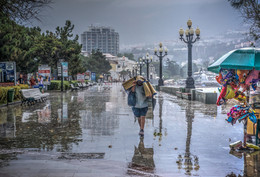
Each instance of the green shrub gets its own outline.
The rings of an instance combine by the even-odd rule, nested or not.
[[[61,80],[52,80],[51,83],[48,88],[50,90],[61,90]],[[64,90],[66,90],[70,89],[70,85],[69,81],[63,81],[63,86]]]
[[[21,84],[16,86],[0,87],[0,103],[7,103],[7,98],[8,90],[12,88],[14,89],[14,100],[21,100],[22,96],[20,92],[21,89],[28,89],[29,87],[30,86],[23,84]]]
[[[11,87],[0,87],[0,103],[6,103],[7,101],[7,93],[10,88]]]
[[[71,82],[70,80],[70,84],[74,84],[72,85],[77,86],[77,82],[78,83],[80,82],[76,80],[72,80]]]

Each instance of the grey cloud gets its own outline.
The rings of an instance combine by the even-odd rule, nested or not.
[[[148,43],[166,40],[178,39],[178,31],[180,27],[186,28],[186,21],[191,18],[195,27],[199,26],[201,29],[202,38],[204,36],[217,35],[231,29],[239,29],[242,23],[238,13],[230,6],[227,0],[72,0],[55,0],[51,9],[47,9],[42,15],[42,23],[36,22],[33,25],[38,25],[44,29],[42,30],[55,30],[56,25],[63,26],[67,19],[71,20],[75,25],[75,33],[80,34],[87,29],[90,24],[99,24],[103,26],[110,26],[120,33],[120,44]]]

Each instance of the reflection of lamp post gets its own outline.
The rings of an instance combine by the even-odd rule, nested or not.
[[[142,58],[140,58],[138,62],[138,63],[140,70],[140,77],[142,74],[142,66],[144,65],[144,61],[143,63]]]
[[[158,129],[157,127],[154,131],[154,137],[159,136],[159,143],[162,139],[162,134],[163,136],[162,131],[164,129],[164,134],[166,137],[167,135],[167,129],[165,128],[163,128],[162,122],[164,121],[162,121],[163,107],[163,97],[161,96],[158,97],[159,109],[159,132],[157,132],[157,128]]]
[[[143,60],[144,62],[147,66],[147,80],[149,80],[149,65],[152,61],[152,55],[150,58],[148,52],[144,58],[143,56]]]
[[[188,46],[188,76],[186,80],[186,88],[195,88],[194,83],[194,79],[192,77],[192,46],[196,41],[200,39],[200,31],[198,27],[195,31],[196,35],[196,37],[193,41],[194,31],[192,27],[192,21],[189,19],[187,23],[188,29],[186,29],[185,33],[186,39],[184,37],[183,39],[184,31],[182,28],[179,30],[180,37],[180,40],[184,41]]]
[[[155,54],[158,58],[159,56],[160,63],[160,71],[159,76],[160,78],[158,82],[158,86],[162,86],[164,85],[162,77],[162,61],[163,57],[164,57],[166,56],[168,51],[166,47],[164,50],[165,52],[163,55],[163,51],[162,44],[161,42],[159,45],[159,49],[158,51],[156,47],[154,50],[154,56]],[[159,55],[157,53],[159,50]]]
[[[192,131],[192,125],[194,117],[194,111],[191,107],[191,102],[188,102],[188,104],[185,110],[186,115],[187,127],[187,132],[186,147],[185,152],[183,157],[181,154],[179,154],[178,159],[179,159],[177,162],[179,167],[177,168],[181,169],[182,167],[182,161],[184,160],[184,168],[186,172],[186,175],[191,175],[191,172],[193,169],[197,171],[200,168],[198,158],[196,155],[192,155],[190,152],[190,147]]]

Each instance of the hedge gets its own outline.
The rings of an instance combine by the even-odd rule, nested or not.
[[[61,90],[61,81],[59,80],[52,80],[50,85],[48,86],[48,90]],[[63,81],[63,86],[64,90],[68,90],[70,87],[70,83],[67,81]]]
[[[48,86],[48,90],[61,90],[61,80],[51,80],[51,84]],[[78,83],[80,82],[76,80],[71,80],[73,81],[63,81],[64,89],[65,90],[67,90],[71,88],[70,84],[74,84],[72,85],[77,86],[77,82]],[[85,80],[86,85],[88,82],[88,80]]]
[[[13,88],[14,90],[14,100],[20,100],[22,96],[21,95],[20,90],[23,89],[28,89],[29,87],[30,86],[23,84],[21,84],[16,86],[0,87],[0,103],[7,103],[7,96],[8,90]]]

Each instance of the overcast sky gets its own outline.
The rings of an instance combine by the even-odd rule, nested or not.
[[[41,22],[34,22],[33,24],[41,27],[43,31],[48,30],[53,31],[58,26],[64,26],[66,19],[71,20],[75,27],[74,33],[79,35],[84,31],[86,31],[91,24],[103,26],[109,26],[115,29],[120,34],[120,44],[124,45],[140,43],[147,43],[168,40],[173,40],[178,38],[178,32],[180,27],[186,28],[186,23],[189,18],[192,20],[194,28],[198,26],[201,30],[201,38],[209,36],[218,35],[228,30],[238,30],[243,24],[239,14],[236,10],[232,8],[227,0],[54,0],[53,4],[49,5],[52,7],[44,10],[41,15]]]

